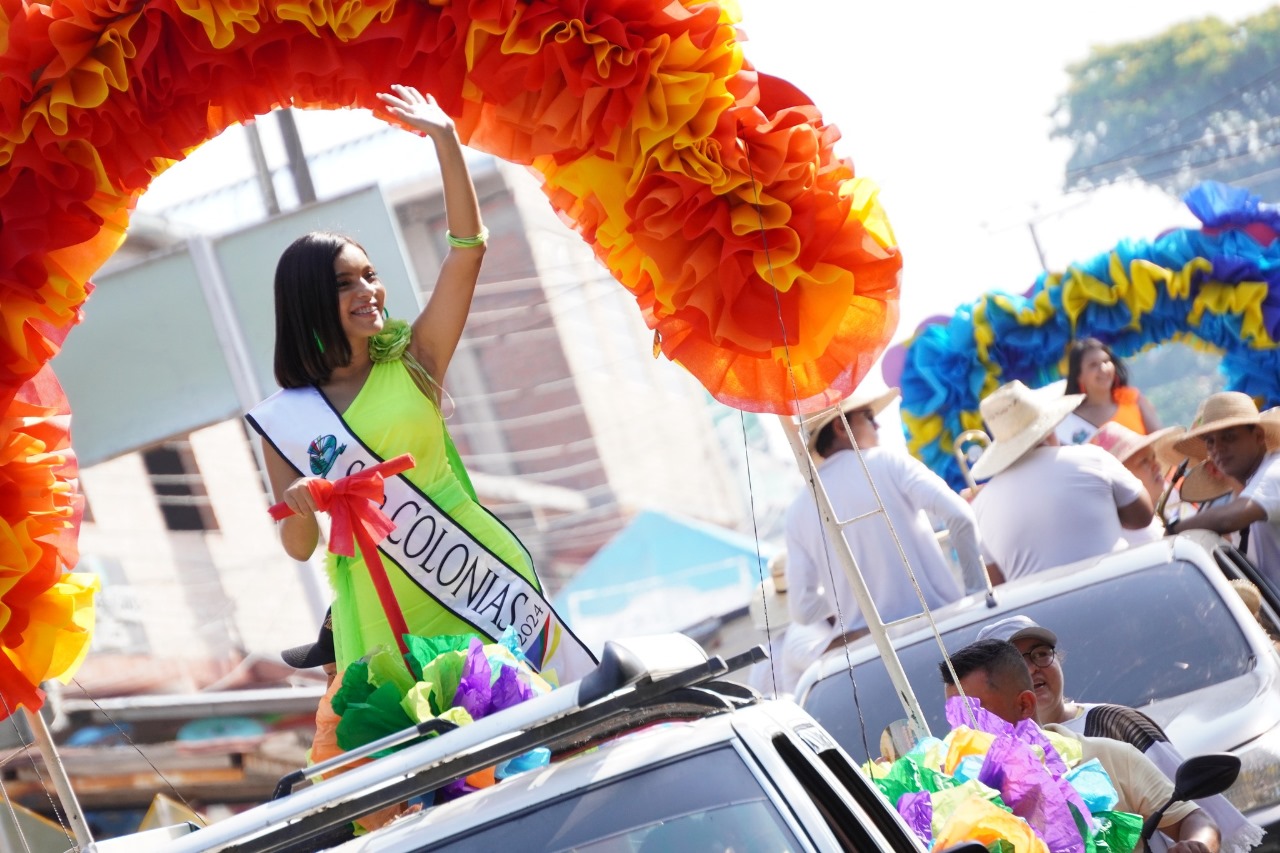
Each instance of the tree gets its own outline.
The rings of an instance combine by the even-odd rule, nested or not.
[[[1138,179],[1178,196],[1199,181],[1213,179],[1242,186],[1267,200],[1280,199],[1280,7],[1275,7],[1231,25],[1215,17],[1179,24],[1149,39],[1093,48],[1086,59],[1067,68],[1071,81],[1054,112],[1054,137],[1070,139],[1074,148],[1065,175],[1066,189],[1087,188],[1122,180]]]

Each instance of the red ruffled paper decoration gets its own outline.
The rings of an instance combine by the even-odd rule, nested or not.
[[[873,187],[832,151],[838,134],[803,95],[784,82],[757,73],[743,56],[732,12],[718,4],[648,0],[400,0],[0,0],[0,400],[6,404],[0,483],[28,483],[40,471],[70,503],[59,509],[57,541],[75,541],[73,458],[66,447],[60,391],[34,414],[26,397],[49,361],[79,316],[91,275],[122,242],[130,210],[153,177],[226,127],[281,106],[381,109],[375,94],[402,80],[432,92],[455,120],[465,143],[540,172],[550,201],[630,292],[668,357],[689,369],[717,399],[741,409],[784,414],[813,411],[849,394],[881,352],[896,325],[900,256]],[[74,553],[51,544],[48,512],[29,489],[12,486],[0,506],[0,549],[14,584],[0,589],[0,635],[4,655],[27,684],[11,683],[0,660],[0,687],[17,702],[37,704],[36,682],[70,673],[62,650],[30,665],[18,641],[35,625],[39,601],[61,589],[71,603],[66,626],[91,622],[91,607],[75,589]]]

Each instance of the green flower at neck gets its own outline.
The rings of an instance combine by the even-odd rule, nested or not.
[[[411,325],[403,319],[386,319],[383,330],[370,338],[368,344],[370,357],[375,364],[402,360],[419,390],[438,406],[443,389],[407,348],[411,338]]]
[[[385,321],[383,330],[368,339],[369,356],[376,363],[388,362],[401,358],[407,348],[411,335],[411,328],[409,323],[402,319],[389,319]]]

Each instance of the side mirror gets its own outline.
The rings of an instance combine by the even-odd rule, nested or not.
[[[1176,771],[1174,800],[1182,801],[1199,799],[1221,793],[1231,786],[1236,779],[1241,767],[1241,760],[1236,755],[1228,753],[1213,753],[1193,757],[1183,762]]]
[[[1145,843],[1153,836],[1166,809],[1175,802],[1200,799],[1221,793],[1231,786],[1237,777],[1241,766],[1241,760],[1231,753],[1212,753],[1193,757],[1186,760],[1179,766],[1175,776],[1174,790],[1170,800],[1144,821],[1141,834],[1141,842]]]

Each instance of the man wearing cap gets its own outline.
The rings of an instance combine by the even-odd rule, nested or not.
[[[281,651],[281,657],[286,664],[297,669],[307,669],[320,667],[331,684],[336,675],[336,659],[331,610],[327,610],[315,641]]]
[[[944,662],[939,665],[948,699],[959,696],[956,679],[966,696],[977,700],[980,706],[1013,726],[1024,720],[1036,720],[1037,698],[1028,668],[1018,648],[1008,641],[991,637],[977,641],[950,655],[951,669]],[[1061,725],[1049,724],[1041,727],[1057,735],[1079,741],[1083,761],[1097,759],[1107,773],[1118,795],[1117,810],[1148,817],[1167,802],[1173,792],[1173,785],[1154,763],[1131,744],[1109,738],[1080,735]],[[1167,849],[1172,853],[1216,853],[1220,848],[1220,832],[1214,820],[1193,802],[1175,802],[1163,815],[1158,828],[1176,842]]]
[[[1142,483],[1114,457],[1097,445],[1060,446],[1053,428],[1079,404],[1084,395],[1060,393],[1060,384],[1033,391],[1017,380],[1005,384],[981,401],[980,408],[993,440],[970,471],[975,479],[990,478],[975,497],[973,506],[988,567],[995,576],[1013,579],[1126,547],[1121,531],[1142,529],[1152,522],[1153,504]]]
[[[1198,528],[1223,533],[1239,531],[1246,537],[1246,553],[1264,575],[1280,584],[1280,452],[1280,412],[1273,410],[1261,415],[1251,397],[1239,392],[1221,392],[1208,397],[1197,412],[1194,426],[1173,446],[1190,457],[1211,460],[1220,472],[1245,485],[1236,498],[1221,505],[1206,508],[1171,525],[1170,532]]]
[[[858,389],[841,407],[844,419],[830,411],[809,424],[809,451],[821,460],[816,471],[839,520],[859,518],[844,529],[846,539],[882,620],[888,622],[920,612],[921,605],[903,561],[911,567],[930,608],[959,599],[965,593],[943,554],[929,516],[947,525],[968,591],[975,592],[987,586],[971,508],[942,479],[905,452],[879,447],[877,416],[899,395],[896,388],[879,393]],[[788,597],[794,623],[825,625],[828,630],[814,641],[813,659],[842,634],[865,633],[867,621],[858,609],[849,583],[827,539],[812,492],[806,486],[790,506],[786,519]],[[877,494],[886,511],[878,514]]]

